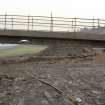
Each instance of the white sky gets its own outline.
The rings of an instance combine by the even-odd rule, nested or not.
[[[53,16],[57,16],[70,17],[78,17],[91,18],[95,17],[93,18],[105,18],[105,0],[0,0],[0,14],[6,14],[4,13],[11,14],[28,15],[41,15],[50,16],[50,15],[52,11]]]

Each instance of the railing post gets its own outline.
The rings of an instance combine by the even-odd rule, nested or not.
[[[73,26],[73,19],[72,22],[72,32],[74,27]]]
[[[100,26],[100,19],[98,19],[98,29]]]
[[[33,29],[33,16],[32,18],[32,31]]]
[[[74,22],[75,20],[75,25],[74,32],[76,32],[76,16],[75,18]]]
[[[30,19],[28,14],[28,19],[27,23],[28,29],[29,31],[29,19]]]
[[[11,18],[12,22],[12,30],[13,28],[13,17]]]
[[[7,14],[5,14],[5,25],[4,30],[6,30],[7,20],[6,21],[7,17]]]
[[[93,29],[95,27],[94,24],[94,17],[93,20]]]
[[[50,31],[53,32],[53,21],[52,12],[51,15],[51,22],[50,27]]]

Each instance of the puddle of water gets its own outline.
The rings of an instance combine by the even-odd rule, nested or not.
[[[48,46],[38,45],[28,45],[30,44],[27,45],[23,44],[25,45],[21,44],[0,44],[0,57],[6,57],[15,56],[26,55],[27,53],[27,55],[31,54],[35,54],[40,52],[41,51],[45,50],[47,47]]]
[[[15,47],[19,44],[0,44],[0,50],[6,49],[14,47]]]

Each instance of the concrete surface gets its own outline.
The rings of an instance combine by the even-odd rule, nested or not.
[[[0,30],[0,36],[20,36],[27,37],[42,38],[51,38],[66,39],[75,39],[90,40],[95,40],[104,41],[105,39],[105,33],[102,33],[98,31],[93,33],[94,32],[90,33],[92,32],[52,32],[38,31],[33,31],[19,30]]]

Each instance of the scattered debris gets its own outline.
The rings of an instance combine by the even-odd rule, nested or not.
[[[76,98],[76,102],[81,103],[82,102],[81,98]]]
[[[64,92],[46,81],[45,80],[41,80],[36,74],[31,74],[30,73],[26,71],[27,75],[31,76],[33,79],[35,79],[46,85],[47,85],[53,88],[53,89],[55,89],[56,92],[64,96],[64,97],[68,98],[69,101],[70,101],[70,104],[72,104],[72,105],[78,105],[78,102],[77,101],[75,101],[75,99],[73,98],[73,96],[68,96],[68,95],[66,95]],[[71,103],[72,102],[72,103]]]
[[[11,77],[7,75],[0,75],[0,80],[2,80],[4,78],[10,80],[14,80],[14,77]]]
[[[97,53],[98,51],[93,48],[98,48],[99,46],[84,45],[83,43],[79,46],[77,41],[74,45],[65,44],[65,45],[61,43],[62,44],[61,48],[57,43],[53,48],[48,49],[50,50],[46,55],[35,57],[37,56],[23,56],[11,58],[6,58],[0,59],[0,105],[9,105],[7,104],[16,105],[47,105],[47,104],[54,105],[90,105],[104,105],[105,103],[105,91],[104,93],[105,85],[105,56],[104,49],[97,49],[102,51],[98,55]],[[29,76],[25,73],[28,69],[30,73]],[[58,85],[54,84],[56,81],[60,81]],[[36,78],[37,77],[34,73],[36,74],[40,74],[40,77]],[[104,43],[100,48],[102,47],[104,48]],[[91,58],[94,60],[88,60],[87,62],[87,59],[91,59]],[[65,79],[67,82],[61,81]],[[55,49],[56,45],[58,47]],[[51,77],[47,79],[47,77]],[[61,102],[62,104],[58,104]],[[30,75],[31,73],[33,76]],[[65,104],[63,104],[64,101]],[[65,103],[68,102],[68,104]],[[69,54],[68,56],[66,55]],[[70,68],[69,70],[67,69]]]

